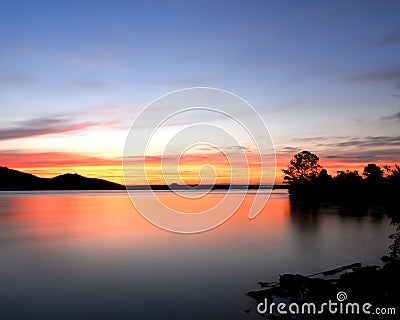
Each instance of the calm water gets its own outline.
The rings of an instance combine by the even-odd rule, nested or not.
[[[341,209],[330,206],[307,208],[289,202],[286,191],[276,190],[262,213],[253,221],[246,219],[251,194],[235,215],[221,227],[205,233],[193,235],[180,235],[163,231],[151,225],[134,210],[125,192],[108,192],[0,193],[0,318],[5,319],[227,319],[255,319],[254,305],[244,292],[257,288],[258,280],[273,281],[282,273],[297,273],[310,274],[351,263],[380,264],[379,258],[386,253],[391,240],[386,237],[393,231],[388,219],[372,212],[362,217],[355,216]],[[147,193],[139,193],[139,197],[147,198]],[[242,310],[251,308],[250,314],[245,314]]]

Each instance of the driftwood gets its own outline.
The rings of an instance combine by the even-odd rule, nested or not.
[[[319,275],[327,276],[336,274],[344,271],[358,267],[361,267],[361,263],[354,263],[349,265],[348,265],[337,268],[331,270],[325,271],[310,275],[307,277],[311,277]]]

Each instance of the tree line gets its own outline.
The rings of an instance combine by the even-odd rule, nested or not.
[[[289,185],[289,194],[292,199],[311,201],[330,201],[375,203],[390,204],[398,203],[400,196],[400,166],[396,164],[392,167],[387,165],[381,167],[371,162],[365,166],[362,175],[356,170],[337,171],[336,176],[332,176],[320,165],[318,156],[308,151],[301,151],[293,156],[287,169],[282,169],[284,176],[284,182]]]

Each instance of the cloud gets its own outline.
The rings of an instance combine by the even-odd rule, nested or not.
[[[297,147],[287,146],[275,146],[276,148],[276,153],[279,154],[291,154],[291,155],[301,151],[301,148]]]
[[[119,121],[84,122],[78,123],[74,123],[64,117],[54,116],[37,118],[17,122],[8,128],[0,129],[0,141],[25,138],[29,137],[64,133],[83,130],[87,128],[101,126],[110,126],[119,123]]]
[[[384,46],[390,46],[395,44],[400,43],[400,31],[396,31],[398,32],[393,33],[382,38],[378,43],[379,45]]]
[[[380,119],[384,120],[400,120],[400,110],[399,112],[389,115],[385,116]]]
[[[294,138],[294,140],[301,141],[307,141],[305,142],[312,141],[319,141],[327,138],[325,137],[321,136],[318,136],[314,137],[308,137],[298,138]]]
[[[374,147],[391,146],[400,147],[400,136],[368,136],[366,137],[358,138],[354,138],[344,141],[340,141],[326,144],[326,146],[337,147]]]
[[[191,76],[193,77],[182,77],[157,79],[149,81],[147,82],[150,84],[157,86],[178,86],[179,88],[184,87],[192,87],[204,85],[217,85],[220,80],[219,78],[213,77],[205,77],[199,76],[195,77]]]
[[[22,152],[18,150],[4,150],[0,152],[0,166],[5,166],[10,168],[19,170],[39,176],[48,178],[67,173],[78,173],[87,177],[101,178],[120,183],[124,183],[122,175],[122,167],[121,158],[116,157],[110,158],[71,152],[37,152],[33,151],[27,152]]]
[[[232,154],[229,158],[225,155],[219,152],[214,150],[214,152],[208,152],[207,154],[197,153],[187,153],[181,156],[179,154],[157,155],[133,156],[125,157],[124,161],[127,165],[131,165],[133,166],[141,164],[145,161],[146,166],[161,167],[161,164],[166,165],[175,165],[179,163],[185,165],[198,166],[203,164],[220,165],[229,165],[229,161],[231,165],[241,164],[243,159],[251,165],[256,166],[260,165],[261,157],[256,153],[246,154],[244,158],[240,157],[236,154]]]
[[[106,89],[111,86],[110,84],[102,81],[94,80],[78,80],[72,83],[72,85],[84,90],[102,90]]]
[[[324,157],[328,159],[355,159],[359,160],[366,159],[370,159],[374,156],[368,155],[334,155],[328,155]]]
[[[378,70],[349,78],[349,81],[356,82],[377,81],[399,80],[400,78],[400,68],[399,66],[388,69]]]
[[[21,152],[17,150],[6,150],[4,151],[0,151],[0,165],[12,168],[20,168],[63,167],[77,167],[84,166],[82,167],[95,166],[121,166],[121,159],[117,158],[103,158],[76,153],[62,152]]]
[[[8,86],[9,85],[24,85],[29,84],[32,82],[31,79],[23,75],[19,74],[10,74],[6,75],[2,74],[4,75],[0,75],[0,85]]]
[[[333,136],[321,136],[298,138],[293,138],[294,143],[295,145],[297,141],[302,142],[308,142],[312,143],[311,147],[315,148],[316,147],[320,148],[333,147],[343,148],[344,147],[352,147],[356,148],[361,147],[385,147],[392,146],[400,148],[400,136],[369,136],[361,137],[339,136],[331,135]],[[299,147],[291,146],[277,146],[277,150],[281,153],[304,150],[308,147],[297,146]],[[399,114],[396,114],[396,117],[399,117]]]
[[[277,152],[279,156],[288,156],[299,152],[302,150],[309,150],[323,158],[332,160],[337,159],[346,162],[375,161],[377,160],[398,162],[400,155],[400,136],[373,136],[357,137],[335,136],[328,136],[324,137],[316,136],[315,137],[299,138],[294,139],[292,146],[277,146]],[[308,145],[304,145],[304,141],[309,143]],[[299,145],[296,147],[298,141]]]
[[[394,149],[389,147],[389,148],[370,149],[362,150],[358,150],[353,153],[350,151],[341,151],[339,150],[337,154],[328,153],[322,156],[323,158],[340,162],[362,163],[369,162],[383,162],[387,163],[390,162],[397,163],[400,156],[400,149]]]

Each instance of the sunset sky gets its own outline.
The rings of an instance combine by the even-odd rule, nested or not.
[[[235,93],[250,103],[261,115],[267,124],[276,147],[277,161],[277,182],[282,181],[281,168],[285,167],[295,152],[309,150],[319,155],[321,164],[332,174],[341,169],[360,169],[367,163],[389,164],[400,163],[400,1],[218,1],[71,1],[0,1],[0,165],[47,177],[69,172],[122,182],[121,158],[129,128],[140,111],[155,99],[172,91],[195,86],[216,87]],[[190,179],[196,182],[196,176],[188,173],[205,159],[194,153],[184,165]],[[216,155],[216,162],[223,172],[226,164],[220,155]],[[156,177],[152,181],[156,183],[162,181]]]

